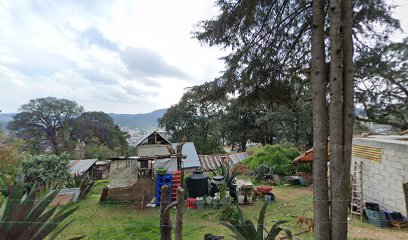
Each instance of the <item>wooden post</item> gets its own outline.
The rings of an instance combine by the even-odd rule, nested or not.
[[[405,198],[406,213],[408,216],[408,182],[407,182],[403,184],[403,186]]]
[[[179,187],[177,190],[177,205],[176,209],[177,209],[176,215],[175,230],[175,240],[182,240],[182,234],[183,218],[184,200],[184,189]]]
[[[171,233],[172,229],[170,217],[170,212],[168,207],[170,204],[170,186],[168,185],[163,185],[161,189],[160,210],[160,224],[161,240],[171,240]]]

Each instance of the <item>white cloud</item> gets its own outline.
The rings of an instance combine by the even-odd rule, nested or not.
[[[0,41],[0,108],[5,112],[15,111],[30,99],[40,97],[52,96],[74,100],[89,110],[102,110],[107,112],[128,113],[146,112],[169,106],[177,102],[186,88],[212,79],[222,68],[222,63],[217,59],[223,54],[217,50],[201,46],[197,40],[190,38],[194,23],[211,17],[215,12],[212,1],[187,1],[134,1],[130,0],[118,1],[67,1],[36,0],[30,1],[9,0],[0,2],[0,27],[2,34]]]
[[[16,112],[19,106],[33,98],[51,96],[67,98],[76,101],[88,110],[102,110],[107,112],[126,113],[148,112],[160,108],[168,107],[178,101],[187,87],[209,81],[218,76],[223,67],[222,61],[218,59],[225,54],[217,49],[203,46],[190,35],[198,21],[208,19],[217,14],[213,0],[179,0],[175,1],[161,0],[153,1],[143,0],[29,0],[2,0],[0,4],[0,28],[2,32],[0,40],[0,108],[5,112]],[[395,16],[401,19],[402,26],[408,31],[408,19],[405,15],[408,5],[405,0],[394,0],[395,4],[401,5],[395,12]],[[406,34],[397,34],[395,38],[403,38]]]

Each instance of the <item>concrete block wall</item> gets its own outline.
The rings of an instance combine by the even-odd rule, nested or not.
[[[353,144],[369,146],[381,147],[381,162],[353,157],[352,161],[363,162],[363,200],[365,201],[376,202],[386,209],[400,212],[406,216],[408,215],[407,209],[405,205],[405,197],[402,184],[408,182],[408,141],[404,141],[392,139],[370,138],[353,138]]]

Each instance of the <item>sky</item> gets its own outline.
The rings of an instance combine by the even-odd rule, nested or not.
[[[186,88],[209,81],[220,75],[224,65],[220,58],[226,54],[220,49],[201,45],[191,34],[198,22],[215,16],[218,12],[213,0],[85,0],[0,0],[0,111],[5,112],[17,112],[19,107],[30,99],[52,96],[76,101],[88,111],[101,111],[117,113],[142,113],[168,107],[178,102]],[[394,4],[400,5],[393,15],[400,20],[404,29],[408,30],[408,0],[393,0]],[[397,41],[408,34],[398,32],[394,37]]]

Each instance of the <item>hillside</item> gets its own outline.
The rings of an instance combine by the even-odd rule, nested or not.
[[[153,129],[157,128],[158,124],[157,119],[161,117],[166,113],[167,109],[160,109],[149,113],[137,114],[122,114],[108,113],[113,118],[115,123],[122,127],[134,129],[134,128],[138,128],[142,130]],[[7,124],[12,118],[16,113],[0,113],[0,124],[4,128]]]
[[[160,109],[149,113],[139,114],[121,114],[109,113],[109,114],[120,127],[134,128],[145,129],[152,129],[157,128],[158,124],[157,120],[161,117],[166,113],[167,109]]]

